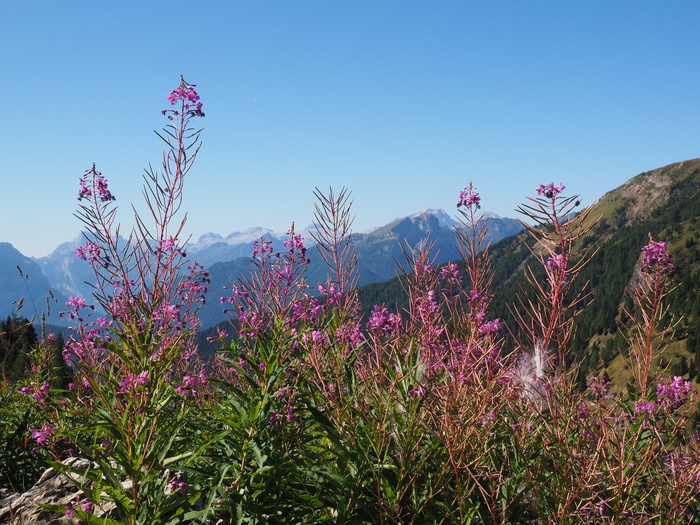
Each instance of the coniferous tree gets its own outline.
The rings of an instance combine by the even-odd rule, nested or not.
[[[0,321],[0,373],[4,380],[13,382],[23,378],[31,363],[31,352],[37,343],[37,333],[29,319],[9,315],[5,321]]]

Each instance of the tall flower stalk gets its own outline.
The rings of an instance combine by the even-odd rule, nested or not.
[[[478,337],[494,334],[502,328],[500,319],[487,320],[487,311],[490,300],[489,292],[493,277],[489,255],[489,246],[486,240],[488,225],[488,218],[484,217],[479,211],[481,207],[481,198],[472,182],[460,193],[457,206],[459,213],[457,220],[458,224],[455,230],[457,240],[456,247],[462,258],[466,267],[469,288],[465,299],[456,303],[457,309],[451,312],[452,317],[460,320],[461,325],[470,327],[470,335]],[[449,283],[462,280],[454,264],[448,264],[441,272],[442,277]],[[466,304],[468,308],[466,314],[460,310]]]
[[[327,196],[317,189],[314,193],[317,200],[315,204],[314,225],[311,235],[315,241],[320,255],[326,264],[330,272],[326,283],[320,283],[322,293],[332,302],[338,303],[342,311],[351,313],[359,307],[356,290],[356,286],[359,278],[357,267],[358,256],[357,251],[350,243],[351,231],[354,216],[351,211],[352,205],[351,194],[348,189],[343,187],[337,196],[331,187]]]
[[[668,342],[680,320],[671,321],[668,303],[664,300],[674,287],[672,276],[675,268],[665,242],[657,241],[650,237],[650,242],[642,249],[640,269],[634,282],[628,287],[627,292],[631,298],[634,306],[632,310],[624,307],[624,312],[627,322],[623,321],[624,336],[628,345],[628,360],[642,400],[648,400],[653,393],[652,388],[665,372],[664,366],[658,366],[658,360],[667,348]]]
[[[196,88],[182,79],[179,86],[166,97],[174,108],[162,111],[170,122],[160,136],[166,144],[161,170],[147,169],[143,194],[152,219],[150,223],[135,211],[136,225],[125,242],[120,236],[115,199],[104,176],[93,165],[80,180],[78,217],[85,225],[85,243],[75,254],[93,267],[95,306],[83,299],[71,297],[62,315],[73,321],[75,333],[65,347],[64,357],[74,370],[74,380],[67,395],[54,406],[55,424],[40,437],[49,450],[53,440],[61,438],[69,444],[68,455],[87,460],[82,462],[53,453],[53,466],[64,472],[80,475],[78,485],[84,492],[84,504],[60,510],[80,518],[83,523],[103,523],[105,513],[112,507],[122,523],[167,523],[179,520],[191,510],[198,496],[183,479],[174,481],[172,470],[185,467],[194,452],[182,446],[189,409],[207,383],[206,373],[198,367],[191,336],[198,324],[197,312],[204,300],[209,275],[196,263],[187,264],[181,232],[186,218],[176,222],[182,203],[184,180],[198,154],[200,130],[191,129],[192,120],[204,116]]]
[[[512,313],[519,325],[523,339],[519,344],[524,348],[534,348],[538,345],[545,352],[552,351],[557,363],[552,368],[560,379],[566,379],[568,350],[574,328],[574,319],[578,311],[587,304],[590,298],[586,283],[575,292],[574,284],[580,271],[590,260],[597,250],[592,244],[584,245],[579,241],[589,232],[596,222],[588,220],[592,207],[590,206],[579,213],[575,213],[580,201],[578,195],[567,197],[563,196],[564,185],[551,183],[537,187],[537,198],[528,197],[529,202],[516,209],[535,224],[523,223],[536,243],[530,252],[544,270],[544,277],[538,276],[532,267],[526,267],[525,276],[532,292],[530,296],[521,295],[518,299],[518,308],[512,308]]]

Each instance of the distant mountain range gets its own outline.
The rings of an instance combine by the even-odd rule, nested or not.
[[[413,215],[395,220],[383,226],[364,233],[354,233],[351,238],[351,242],[358,252],[358,260],[359,286],[389,280],[397,275],[396,261],[403,260],[402,244],[414,246],[427,239],[435,242],[436,263],[442,263],[456,259],[459,255],[455,247],[454,223],[447,213],[441,210],[424,210]],[[211,278],[210,294],[214,300],[209,300],[199,313],[204,327],[219,323],[223,319],[219,297],[226,294],[222,292],[252,267],[250,258],[252,243],[243,246],[246,256],[227,261],[217,262],[208,266]],[[503,218],[489,213],[487,239],[492,243],[517,233],[524,228],[517,219]],[[306,274],[307,282],[312,286],[326,282],[327,269],[318,251],[314,246],[308,243],[307,257],[311,260]],[[190,251],[194,259],[202,260],[201,254],[206,255],[218,245],[212,245],[200,251]],[[274,250],[282,250],[283,237],[264,237],[272,241]]]
[[[38,319],[47,309],[46,304],[52,304],[49,323],[59,324],[58,312],[63,310],[68,296],[91,298],[93,274],[89,265],[75,256],[75,249],[85,243],[81,235],[72,241],[60,244],[50,255],[36,259],[26,257],[8,243],[0,243],[0,317],[5,317],[15,312],[19,301],[25,298],[19,315]],[[428,238],[436,243],[437,262],[445,262],[459,257],[455,247],[454,220],[443,210],[423,210],[366,232],[353,234],[351,240],[358,252],[359,285],[384,281],[396,276],[396,261],[402,258],[401,243],[413,246]],[[225,294],[225,287],[230,286],[250,268],[254,242],[263,239],[272,243],[273,250],[281,252],[286,235],[259,226],[240,232],[235,232],[224,237],[215,233],[208,233],[186,246],[187,255],[208,269],[212,279],[208,301],[201,314],[203,327],[213,326],[225,319],[219,297]],[[519,221],[485,212],[484,217],[488,217],[488,238],[492,243],[517,233],[523,228]],[[327,271],[312,241],[308,228],[301,233],[309,250],[307,254],[311,261],[307,274],[309,284],[325,283]]]

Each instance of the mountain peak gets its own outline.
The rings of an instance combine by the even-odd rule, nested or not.
[[[450,227],[454,225],[454,220],[445,210],[441,209],[431,209],[427,208],[415,213],[410,215],[406,218],[414,218],[426,216],[435,216],[438,220],[440,227]]]
[[[200,236],[198,240],[190,245],[188,251],[195,253],[216,244],[221,243],[231,246],[235,246],[243,244],[249,244],[260,239],[262,237],[279,237],[279,234],[275,234],[271,229],[260,227],[252,227],[242,232],[235,232],[231,233],[225,237],[217,233],[209,232]]]

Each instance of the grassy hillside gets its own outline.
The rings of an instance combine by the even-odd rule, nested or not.
[[[638,175],[622,186],[606,194],[594,206],[590,215],[595,224],[590,234],[581,242],[599,245],[600,249],[580,275],[580,283],[588,283],[594,301],[578,316],[576,333],[572,346],[572,357],[582,362],[582,373],[606,372],[624,386],[629,378],[623,361],[619,356],[625,345],[619,330],[621,306],[625,300],[625,291],[639,262],[641,248],[649,242],[649,235],[668,242],[677,268],[675,276],[677,286],[670,298],[672,312],[678,318],[682,318],[663,366],[669,365],[671,373],[696,378],[700,368],[700,303],[697,299],[700,285],[700,158],[673,164]],[[490,250],[494,276],[490,316],[501,318],[512,329],[517,328],[508,306],[515,304],[517,294],[528,293],[523,276],[523,268],[535,262],[528,248],[533,240],[524,232],[495,243]],[[360,296],[366,311],[374,304],[384,303],[402,312],[408,305],[398,278],[389,281],[360,287]],[[543,269],[537,269],[536,274],[544,276]]]

